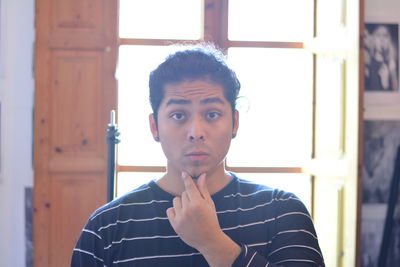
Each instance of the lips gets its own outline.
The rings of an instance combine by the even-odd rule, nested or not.
[[[197,152],[190,152],[186,154],[185,153],[185,158],[186,157],[193,161],[200,161],[204,160],[209,157],[209,154],[205,152],[199,151],[195,151]]]

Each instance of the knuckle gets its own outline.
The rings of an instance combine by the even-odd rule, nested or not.
[[[173,202],[174,207],[176,204],[180,203],[180,197],[174,197]]]

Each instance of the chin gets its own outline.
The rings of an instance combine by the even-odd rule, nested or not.
[[[202,174],[207,172],[209,170],[207,169],[194,168],[190,168],[183,171],[186,171],[192,178],[196,179]]]
[[[197,171],[187,171],[188,174],[194,179],[198,179],[199,177],[203,172]]]

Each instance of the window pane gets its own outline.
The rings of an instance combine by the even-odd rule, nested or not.
[[[130,191],[135,189],[144,184],[148,183],[149,181],[157,179],[162,177],[164,173],[144,172],[119,172],[117,178],[117,197],[119,197],[129,192]]]
[[[149,0],[120,0],[119,25],[119,33],[122,38],[162,39],[178,39],[197,40],[201,38],[202,32],[201,28],[203,20],[202,18],[203,2],[202,0]]]
[[[118,127],[121,133],[121,142],[118,146],[118,165],[135,165],[144,166],[148,165],[165,166],[166,160],[159,143],[155,142],[152,137],[147,116],[152,112],[149,100],[148,78],[150,71],[154,70],[160,62],[164,60],[167,54],[175,48],[171,46],[121,46],[119,51],[118,72]]]
[[[312,127],[312,55],[304,50],[296,49],[241,48],[230,48],[228,52],[228,60],[240,79],[242,86],[239,102],[240,119],[238,135],[233,141],[227,160],[228,166],[272,166],[276,167],[283,166],[299,166],[304,160],[308,160],[311,155]]]
[[[229,20],[228,29],[229,27],[228,38],[232,40],[271,41],[302,41],[312,37],[313,33],[313,1],[309,0],[229,0]]]
[[[302,174],[275,173],[237,173],[238,177],[260,184],[263,184],[273,188],[277,188],[289,192],[293,193],[300,198],[307,208],[310,213],[311,211],[311,180],[310,176]]]

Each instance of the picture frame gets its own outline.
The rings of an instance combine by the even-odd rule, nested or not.
[[[390,206],[392,201],[391,198],[393,187],[394,177],[397,177],[400,169],[396,159],[399,158],[400,136],[400,119],[394,120],[365,120],[364,129],[364,141],[365,145],[364,150],[362,207],[361,218],[362,216],[361,234],[361,267],[386,266],[397,266],[400,259],[400,250],[396,247],[400,242],[400,234],[395,237],[393,233],[400,233],[400,203],[398,201],[394,208]],[[379,257],[382,253],[386,254],[385,259],[389,263],[397,262],[396,264],[388,265],[378,265]],[[387,220],[393,221],[392,226],[387,226]],[[389,231],[392,233],[389,239],[387,232]],[[397,189],[397,194],[400,194],[400,189]],[[393,219],[389,219],[392,215]]]
[[[363,177],[362,200],[363,204],[387,204],[390,188],[391,181],[394,169],[394,162],[396,155],[396,150],[400,143],[400,119],[398,120],[365,120],[364,125],[364,152]]]
[[[399,23],[393,23],[379,22],[377,23],[366,23],[364,33],[364,67],[365,89],[365,106],[395,106],[400,103],[399,56]]]

